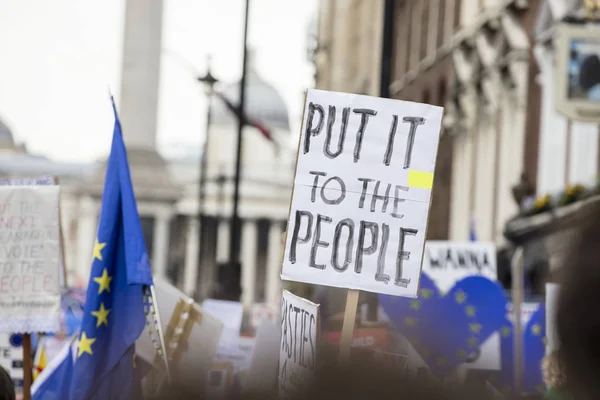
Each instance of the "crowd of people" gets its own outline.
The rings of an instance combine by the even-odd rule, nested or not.
[[[589,400],[597,398],[598,377],[600,372],[600,314],[595,309],[595,302],[600,292],[600,270],[597,259],[597,242],[600,236],[600,208],[594,208],[584,214],[576,240],[571,247],[567,263],[554,278],[561,285],[556,318],[556,329],[559,342],[558,350],[546,356],[541,366],[547,390],[546,397],[551,400]],[[432,399],[491,399],[494,395],[482,385],[472,386],[450,386],[427,379],[411,379],[399,376],[397,372],[381,368],[358,357],[350,365],[340,366],[333,356],[318,369],[314,383],[293,397],[320,399],[342,398],[346,400],[377,398],[427,400]],[[196,399],[206,397],[184,382],[177,382],[151,400],[171,399],[175,400]],[[8,373],[0,367],[0,400],[15,400],[15,390]],[[272,393],[247,393],[242,396],[249,399],[262,399],[279,396],[275,388]]]

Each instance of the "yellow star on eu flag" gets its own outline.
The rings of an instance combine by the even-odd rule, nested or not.
[[[539,336],[541,332],[541,325],[539,324],[534,324],[532,327],[532,332],[535,336]]]
[[[543,344],[546,346],[548,345],[548,341],[547,337],[544,337],[542,340]]]
[[[108,316],[111,310],[109,309],[105,309],[104,305],[105,304],[101,303],[100,308],[96,311],[92,311],[91,314],[95,317],[97,318],[97,323],[96,327],[100,327],[100,325],[105,324],[103,325],[108,326]]]
[[[471,305],[467,305],[465,308],[465,312],[468,317],[473,318],[476,316],[476,309],[475,307]]]
[[[83,353],[88,353],[89,355],[93,355],[92,351],[91,346],[96,340],[95,338],[89,338],[87,337],[85,332],[82,332],[81,337],[78,344],[78,357],[81,357]]]
[[[474,337],[469,337],[467,340],[468,346],[474,348],[472,347],[477,347],[477,346],[479,342],[478,338]]]
[[[106,243],[99,243],[97,238],[95,241],[93,252],[93,258],[98,260],[103,261],[102,253],[101,252],[106,245]]]
[[[99,289],[98,294],[101,294],[105,290],[110,293],[110,284],[113,278],[109,276],[106,268],[104,268],[101,277],[98,277],[94,278],[94,281],[99,284]]]
[[[505,326],[501,328],[501,336],[505,338],[509,336],[511,331],[510,327],[506,326]]]
[[[469,324],[470,331],[476,334],[479,334],[482,327],[482,325],[477,323],[473,323]]]
[[[463,304],[467,299],[467,295],[463,290],[459,290],[455,295],[455,299],[458,304]]]
[[[433,293],[431,289],[421,289],[421,295],[422,295],[424,299],[429,299],[431,297]]]
[[[465,350],[461,349],[460,348],[457,352],[457,358],[459,361],[463,361],[466,360],[467,356],[467,352]]]
[[[446,363],[446,359],[442,357],[438,357],[436,360],[436,362],[438,366],[442,366]]]
[[[404,318],[404,320],[405,324],[409,326],[413,326],[417,324],[417,319],[409,316],[409,317]]]
[[[420,301],[418,300],[412,300],[410,303],[410,307],[413,309],[418,311],[420,309],[421,305]]]

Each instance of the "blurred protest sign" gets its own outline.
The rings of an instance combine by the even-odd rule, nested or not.
[[[240,335],[243,319],[243,305],[239,302],[211,299],[207,299],[202,302],[202,307],[205,312],[211,315],[223,323],[223,330],[219,346],[225,346],[230,345],[237,346],[238,339]]]
[[[211,368],[223,327],[221,322],[203,311],[201,307],[185,294],[161,279],[154,278],[156,299],[162,320],[162,328],[165,333],[165,339],[167,350],[167,356],[172,373],[179,378],[189,378],[193,373],[193,381],[201,385],[205,385],[205,380],[197,377],[206,377],[210,368]],[[161,347],[158,339],[148,323],[146,328],[136,343],[136,353],[142,359],[158,368],[162,367],[162,362],[158,356],[157,349]]]
[[[267,319],[273,322],[275,321],[278,311],[273,305],[265,303],[260,303],[258,304],[254,304],[251,309],[250,322],[253,329],[257,329],[264,319]]]
[[[317,342],[320,327],[319,316],[319,306],[307,300],[294,295],[287,291],[283,291],[282,301],[281,342],[279,360],[279,393],[281,397],[287,398],[310,383],[314,375],[316,365],[317,349]]]
[[[243,386],[245,391],[254,392],[260,392],[264,393],[271,390],[275,387],[277,382],[279,355],[280,351],[279,347],[281,339],[281,325],[268,318],[264,318],[257,329],[256,336],[256,340],[249,368],[245,378]]]
[[[18,334],[14,334],[0,333],[0,366],[6,370],[12,379],[18,391],[22,390],[24,374],[22,343],[22,336]]]
[[[497,281],[496,247],[493,243],[479,242],[430,241],[426,241],[423,261],[423,272],[427,273],[442,293],[446,292],[458,281],[468,276],[483,276],[493,281]]]
[[[59,254],[60,250],[59,229],[59,187],[55,185],[43,186],[0,186],[0,332],[54,332],[60,328],[60,267]]]
[[[349,289],[339,357],[348,360],[359,290],[398,296],[417,297],[433,180],[443,109],[430,105],[344,93],[309,90],[306,98],[286,240],[281,279]]]

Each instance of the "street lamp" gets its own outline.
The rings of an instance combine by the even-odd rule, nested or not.
[[[207,100],[207,109],[205,133],[205,139],[203,145],[201,146],[199,186],[198,220],[201,228],[204,224],[203,217],[206,189],[207,167],[207,156],[209,140],[209,134],[211,122],[212,106],[212,97],[214,93],[214,87],[218,80],[211,74],[211,57],[207,55],[207,69],[205,75],[197,78],[198,81],[202,83]],[[202,236],[200,233],[199,238],[199,242],[198,268],[202,263],[201,257],[202,241]]]

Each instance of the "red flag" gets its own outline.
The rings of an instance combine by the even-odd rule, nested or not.
[[[251,126],[257,129],[262,135],[265,138],[271,142],[276,146],[278,151],[278,144],[275,140],[270,129],[266,127],[263,123],[257,120],[251,119],[244,115],[243,120],[244,124]],[[230,112],[231,112],[238,118],[242,118],[241,110],[229,101],[222,93],[216,92],[216,94],[224,103]]]

